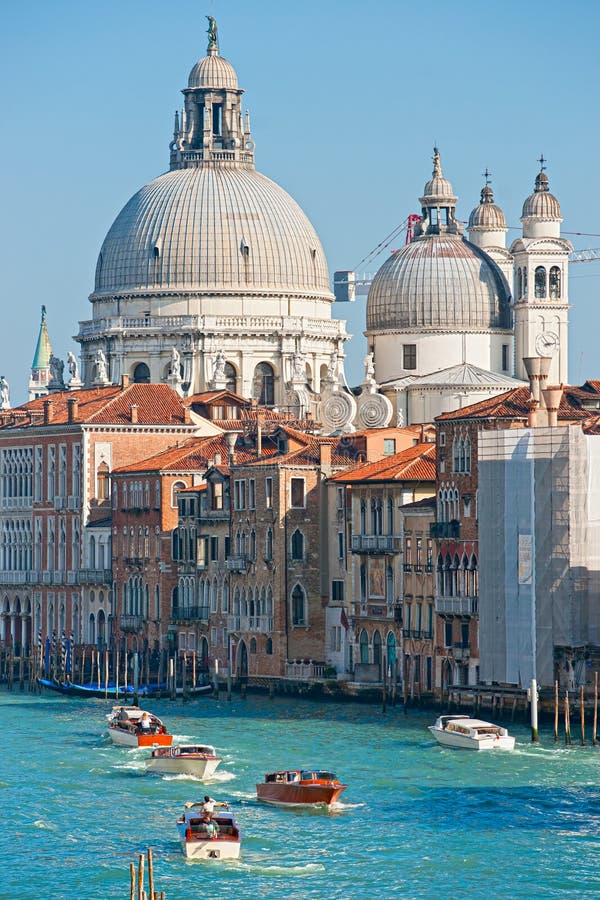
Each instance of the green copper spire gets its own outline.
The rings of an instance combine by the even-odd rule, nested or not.
[[[49,369],[50,359],[52,353],[52,349],[47,329],[46,320],[46,309],[44,305],[41,308],[41,321],[38,339],[32,365],[32,370]]]

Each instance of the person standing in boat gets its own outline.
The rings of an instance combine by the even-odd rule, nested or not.
[[[118,721],[122,723],[126,722],[130,719],[129,718],[127,711],[125,707],[121,707],[121,708],[118,715]]]
[[[208,840],[217,840],[219,831],[219,826],[216,820],[212,818],[208,812],[204,812],[202,820],[202,824],[207,834]]]

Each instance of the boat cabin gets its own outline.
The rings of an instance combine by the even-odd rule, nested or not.
[[[331,772],[320,770],[286,770],[278,772],[270,773],[265,776],[265,783],[304,783],[308,782],[315,783],[329,783],[338,781],[337,776]]]
[[[216,758],[215,749],[212,745],[178,745],[170,747],[160,747],[153,750],[151,755],[155,758],[183,758],[192,756],[196,758]]]

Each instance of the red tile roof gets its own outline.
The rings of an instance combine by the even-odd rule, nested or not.
[[[527,420],[531,395],[529,386],[523,386],[484,400],[466,407],[442,414],[436,418],[437,423],[450,420],[482,419],[504,419]],[[588,381],[583,387],[573,386],[564,386],[558,414],[558,418],[564,422],[573,421],[583,421],[590,417],[590,411],[585,409],[584,400],[590,401],[597,392],[600,400],[600,383]],[[598,388],[593,387],[598,383]]]
[[[0,418],[0,427],[17,427],[17,423],[10,422],[15,413],[18,417],[18,428],[43,425],[45,403],[51,403],[52,426],[68,424],[68,400],[77,400],[76,424],[131,424],[131,406],[137,406],[137,423],[141,425],[186,425],[184,405],[178,395],[167,384],[131,384],[124,388],[116,385],[73,391],[56,392],[26,403],[14,410],[7,411]]]
[[[221,455],[221,465],[227,465],[229,457],[229,447],[223,435],[217,435],[208,437],[196,437],[190,438],[177,447],[170,448],[144,460],[117,468],[114,473],[122,475],[135,472],[164,472],[205,471],[209,465],[214,463],[217,453]],[[256,460],[256,449],[252,446],[247,446],[238,440],[235,448],[236,462],[244,463]],[[263,456],[274,455],[277,451],[276,445],[267,438],[263,443]]]
[[[436,472],[435,460],[436,456],[436,446],[432,443],[420,443],[398,453],[385,457],[378,461],[361,465],[348,472],[344,472],[334,476],[330,480],[343,483],[410,481],[430,481],[435,482]]]

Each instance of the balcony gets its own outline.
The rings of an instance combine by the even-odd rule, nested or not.
[[[234,572],[247,573],[248,558],[245,556],[233,556],[227,558],[226,563],[227,571]]]
[[[460,539],[460,522],[457,520],[453,520],[448,522],[441,522],[431,523],[430,528],[430,537],[440,540],[443,539]]]
[[[122,632],[134,633],[138,633],[142,630],[143,622],[143,617],[139,615],[122,615],[119,619],[119,627]]]
[[[30,573],[19,571],[15,571],[11,572],[0,572],[0,584],[10,585],[17,584],[24,584],[28,583],[28,576]]]
[[[389,553],[400,552],[401,548],[401,537],[392,535],[372,535],[358,534],[351,537],[351,551],[354,553]]]
[[[110,585],[112,582],[112,569],[82,569],[77,573],[77,580],[80,585],[99,584]]]
[[[478,596],[465,597],[461,596],[435,596],[435,611],[439,614],[462,615],[478,615]]]
[[[66,509],[67,500],[65,496],[54,496],[54,509],[57,510]]]
[[[269,633],[273,632],[273,617],[267,616],[233,616],[228,616],[228,620],[227,628],[229,632],[238,633],[252,632]]]
[[[452,648],[452,654],[455,660],[468,660],[471,655],[470,651],[470,647],[468,643],[463,643],[459,642],[454,644]]]
[[[301,680],[319,679],[323,678],[325,667],[325,663],[319,663],[312,661],[304,661],[296,660],[296,661],[286,661],[286,668],[285,677],[290,679]]]
[[[171,619],[178,622],[203,621],[208,621],[209,617],[209,606],[203,606],[173,607],[171,615]]]
[[[220,520],[228,520],[230,516],[230,504],[226,504],[220,508],[207,508],[202,510],[201,517],[202,520],[207,520],[211,521]]]

